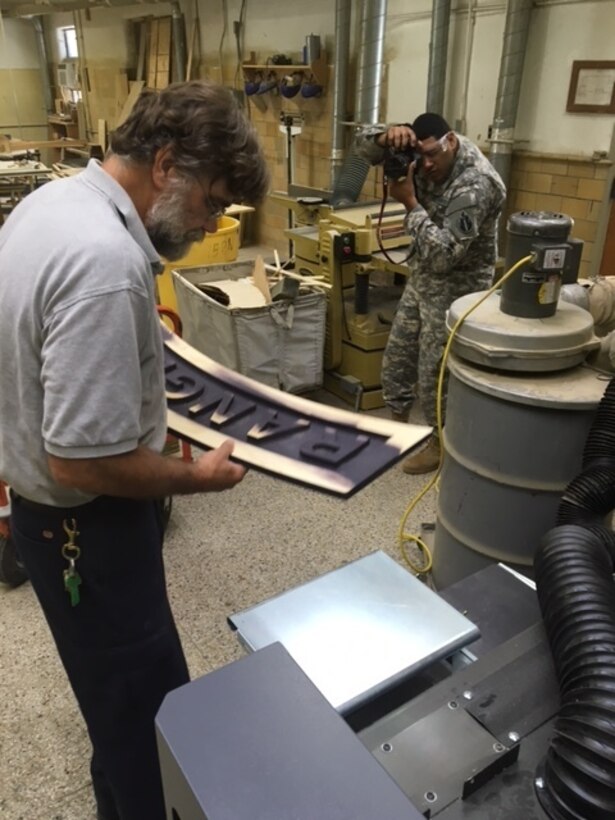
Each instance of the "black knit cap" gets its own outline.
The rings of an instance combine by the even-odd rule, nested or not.
[[[431,137],[439,139],[452,130],[445,119],[438,114],[428,112],[417,117],[411,127],[419,141],[426,140]]]

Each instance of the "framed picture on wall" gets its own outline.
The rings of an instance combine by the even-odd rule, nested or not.
[[[566,111],[578,113],[604,113],[611,114],[615,113],[615,61],[601,60],[597,61],[573,61]]]

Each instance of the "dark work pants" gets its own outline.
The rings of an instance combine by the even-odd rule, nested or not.
[[[11,534],[43,610],[86,723],[93,747],[92,778],[100,816],[110,820],[164,820],[165,814],[155,735],[155,716],[166,693],[189,681],[187,667],[167,597],[162,552],[162,523],[156,502],[100,497],[85,505],[65,510],[33,504],[14,495],[11,510]],[[63,572],[69,565],[60,552],[67,539],[62,523],[75,518],[81,555],[74,566],[81,576],[80,601],[74,608],[64,587]]]

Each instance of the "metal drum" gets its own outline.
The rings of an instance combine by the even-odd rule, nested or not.
[[[595,371],[583,365],[554,373],[508,373],[477,367],[451,355],[446,424],[443,441],[445,454],[438,499],[436,527],[434,537],[434,581],[438,587],[445,587],[495,561],[502,561],[531,576],[533,555],[540,539],[554,524],[558,506],[565,487],[581,470],[582,453],[595,411],[608,382]]]

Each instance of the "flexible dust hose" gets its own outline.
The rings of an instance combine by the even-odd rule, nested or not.
[[[548,815],[555,820],[612,820],[615,816],[615,598],[612,578],[613,562],[608,550],[598,535],[580,526],[568,525],[552,529],[542,541],[535,557],[535,566],[538,595],[560,685],[561,705],[554,727],[554,736],[536,783],[539,801]]]
[[[342,208],[352,204],[357,201],[371,167],[370,162],[354,153],[350,153],[347,157],[342,166],[337,177],[330,200],[331,205],[335,208]]]
[[[615,534],[604,523],[604,519],[615,507],[615,465],[610,467],[598,465],[586,469],[567,486],[559,507],[556,521],[557,525],[575,524],[584,527],[597,535],[609,551],[613,551],[615,547]]]
[[[615,534],[604,526],[604,519],[615,507],[615,379],[611,379],[598,407],[586,441],[582,461],[582,472],[567,486],[560,504],[556,521],[557,525],[568,524],[577,524],[585,527],[598,534],[608,548],[612,550],[615,545]]]
[[[593,423],[588,436],[583,455],[583,466],[584,470],[593,466],[605,464],[615,467],[615,378],[609,382],[604,395],[598,406]]]
[[[554,736],[536,781],[537,794],[542,807],[553,820],[605,820],[615,818],[615,586],[613,582],[615,537],[604,521],[615,507],[615,380],[611,380],[599,405],[584,449],[582,473],[567,486],[559,508],[556,526],[542,539],[534,559],[537,592],[560,684],[561,704],[554,726]]]

